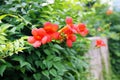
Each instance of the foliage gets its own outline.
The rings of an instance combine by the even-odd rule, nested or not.
[[[10,44],[10,49],[6,48],[5,52],[9,54],[7,57],[3,59],[0,59],[0,79],[3,80],[54,80],[86,80],[89,71],[88,70],[88,66],[87,59],[83,56],[86,51],[87,51],[89,47],[90,41],[83,37],[79,36],[78,41],[74,43],[72,48],[68,48],[65,44],[64,42],[61,44],[56,44],[55,42],[49,43],[40,47],[41,48],[34,48],[26,42],[26,36],[30,36],[31,34],[31,29],[34,28],[38,28],[42,27],[43,23],[47,21],[55,22],[56,23],[60,24],[60,28],[64,27],[65,24],[63,20],[66,16],[72,16],[73,18],[76,22],[80,22],[76,15],[73,16],[72,15],[79,12],[73,12],[77,9],[72,8],[72,7],[76,6],[70,1],[63,2],[65,1],[63,0],[56,0],[54,4],[50,4],[44,6],[43,3],[47,3],[43,0],[33,0],[35,1],[29,0],[5,0],[0,3],[1,4],[0,9],[0,13],[1,17],[0,18],[1,22],[1,26],[7,25],[7,23],[9,27],[7,27],[5,32],[3,33],[7,35],[0,35],[8,39],[5,41],[4,39],[6,45]],[[72,5],[70,10],[68,8],[67,10],[68,6]],[[13,52],[11,52],[12,47],[11,46],[13,46],[14,50]],[[19,54],[13,54],[18,52],[15,51],[18,51],[20,50]],[[78,10],[81,7],[77,7]],[[57,22],[61,21],[60,22],[60,23]],[[5,55],[4,51],[2,54],[4,53]],[[9,55],[13,55],[11,56],[9,56]],[[72,12],[74,13],[69,13]],[[8,50],[9,50],[11,51],[7,51]]]
[[[120,53],[119,49],[120,45],[119,46],[120,42],[120,36],[119,38],[120,34],[120,27],[119,20],[120,22],[119,17],[119,12],[115,12],[113,9],[112,14],[109,15],[105,12],[107,12],[109,8],[108,8],[109,6],[105,8],[105,7],[104,3],[103,5],[98,5],[96,2],[93,6],[93,11],[95,12],[94,14],[96,15],[91,14],[92,18],[90,17],[87,19],[91,18],[90,19],[94,18],[96,19],[95,23],[96,22],[98,23],[93,26],[96,28],[94,31],[97,33],[105,33],[100,35],[103,36],[105,36],[105,34],[107,35],[109,43],[108,41],[108,44],[110,52],[110,61],[112,68],[113,74],[112,72],[111,76],[112,74],[118,77],[119,78],[120,70],[119,66],[120,60],[119,61],[120,55],[119,57]],[[90,24],[94,22],[93,20],[90,21],[89,19],[88,24],[90,23]],[[97,29],[98,28],[99,28],[100,26],[101,30],[96,32]],[[119,80],[120,79],[115,79],[115,80]],[[95,17],[93,17],[94,15]],[[84,17],[83,19],[85,19]]]
[[[0,31],[0,39],[1,37],[0,44],[0,59],[4,57],[13,55],[14,53],[18,54],[16,53],[21,52],[25,49],[24,44],[24,39],[26,38],[23,37],[19,39],[12,41],[7,38],[9,35],[8,36],[9,32],[8,33],[7,29],[10,29],[12,25],[10,24],[3,24],[1,21]],[[8,15],[1,15],[0,17],[0,21],[1,20]],[[11,16],[15,17],[17,16],[11,15],[9,14],[9,16]]]
[[[24,79],[31,80],[35,79],[36,80],[42,79],[40,80],[59,79],[59,80],[66,79],[70,79],[77,80],[86,78],[83,76],[87,75],[87,73],[88,71],[84,69],[88,67],[86,61],[85,63],[85,58],[83,57],[78,53],[77,54],[76,50],[80,51],[79,50],[78,46],[81,46],[81,49],[87,48],[80,45],[76,46],[74,44],[75,48],[74,49],[65,47],[61,47],[62,45],[61,46],[53,43],[49,43],[51,44],[41,46],[39,49],[29,49],[29,54],[26,53],[22,54],[14,55],[11,57],[9,57],[5,60],[7,61],[1,60],[1,64],[5,66],[0,66],[1,70],[3,70],[4,67],[5,72],[3,71],[0,71],[1,72],[4,72],[4,75],[8,76],[12,76],[11,77],[12,80]],[[0,79],[9,79],[11,78],[7,77],[5,78],[4,76]],[[16,74],[12,75],[11,72],[16,72]],[[2,76],[3,73],[1,73]],[[77,42],[76,44],[78,44]],[[17,76],[18,75],[20,76]],[[15,77],[12,77],[13,76]]]
[[[119,16],[119,12],[114,12],[114,13],[112,16],[111,14],[110,21],[112,24],[111,25],[111,29],[110,30],[115,34],[111,36],[114,36],[110,38],[109,41],[110,56],[111,58],[112,69],[115,75],[119,78],[120,78],[119,76],[120,72],[120,49],[119,51],[120,45],[120,23],[119,22],[120,20],[117,18],[119,18],[118,14]]]
[[[120,49],[119,51],[120,44],[119,46],[120,42],[120,26],[119,21],[120,23],[119,16],[120,12],[116,12],[113,10],[111,14],[108,15],[106,12],[108,11],[109,7],[108,5],[104,4],[100,4],[97,2],[93,3],[95,4],[90,5],[90,8],[88,8],[86,13],[83,13],[83,17],[80,19],[83,21],[85,21],[90,28],[91,29],[90,36],[92,35],[97,36],[105,36],[105,34],[108,38],[108,42],[109,40],[108,44],[110,52],[110,62],[112,67],[112,71],[113,71],[111,75],[114,75],[118,77],[118,79],[116,77],[115,80],[120,80],[119,79],[120,70],[119,66],[120,60],[119,61],[120,55],[119,57],[120,53]]]
[[[78,40],[74,43],[72,48],[68,48],[63,41],[62,45],[61,43],[56,44],[54,41],[50,43],[48,43],[44,45],[39,48],[34,48],[26,42],[27,37],[25,36],[31,36],[31,29],[35,28],[39,28],[43,27],[43,23],[47,21],[58,24],[61,29],[65,26],[65,22],[64,20],[67,16],[71,16],[76,23],[74,24],[83,23],[87,24],[87,26],[89,30],[89,35],[87,36],[107,36],[109,39],[109,46],[111,58],[112,68],[116,75],[120,73],[119,66],[119,61],[120,63],[119,56],[119,47],[120,37],[119,20],[119,13],[114,12],[114,13],[110,15],[106,15],[106,10],[107,12],[108,5],[104,4],[100,4],[99,0],[55,0],[54,4],[51,4],[46,1],[48,0],[2,0],[0,4],[0,54],[0,58],[7,57],[3,59],[0,59],[0,79],[3,80],[57,80],[87,80],[88,72],[89,74],[87,59],[83,56],[86,51],[87,53],[87,51],[89,47],[90,41],[85,38],[78,36]],[[111,31],[110,33],[108,32]]]

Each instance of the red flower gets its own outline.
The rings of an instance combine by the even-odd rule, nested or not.
[[[72,42],[75,42],[76,40],[76,36],[74,35],[74,31],[73,33],[71,26],[70,28],[68,24],[67,26],[64,27],[58,32],[63,33],[64,33],[65,36],[62,37],[65,37],[67,39],[66,42],[66,43],[68,47],[72,47]]]
[[[51,37],[56,40],[60,38],[59,37],[60,33],[58,32],[54,32],[56,33],[51,34]]]
[[[76,41],[76,36],[73,34],[69,34],[71,35],[67,35],[67,38],[66,43],[68,47],[72,47],[72,43]]]
[[[69,38],[68,40],[67,38],[66,43],[68,47],[72,47],[72,42]]]
[[[41,46],[41,42],[40,41],[37,41],[31,45],[34,45],[32,46],[36,48]]]
[[[109,9],[106,11],[106,15],[111,15],[113,12],[113,10]]]
[[[48,41],[48,36],[44,36],[41,41],[42,44],[46,44]]]
[[[73,23],[73,19],[70,17],[66,17],[65,23],[66,21],[66,26],[62,28],[59,32],[61,33],[68,34],[72,34],[77,32],[76,29],[76,27]]]
[[[37,29],[37,28],[33,29],[32,30],[32,34],[36,40],[40,40],[46,35],[46,31],[42,28]]]
[[[86,36],[88,33],[88,29],[87,29],[85,24],[81,23],[79,25],[78,23],[78,28],[77,29],[78,33],[82,36]]]
[[[33,36],[31,36],[28,38],[28,42],[34,46],[35,47],[40,47],[42,45],[40,44],[45,44],[50,41],[48,36],[47,35],[46,31],[42,28],[36,29],[38,28],[32,29],[32,32],[31,32]]]
[[[71,40],[73,42],[77,41],[76,40],[76,36],[73,34],[69,34],[71,35],[67,35],[67,39]]]
[[[51,34],[55,32],[57,32],[58,28],[58,25],[57,24],[53,24],[49,22],[46,22],[44,25],[44,27],[45,31],[49,34]]]
[[[28,41],[28,42],[32,44],[33,43],[37,40],[32,36],[29,36]]]
[[[76,36],[73,34],[77,33],[77,26],[73,24],[73,21],[71,17],[67,17],[65,21],[67,25],[60,30],[59,29],[59,33],[63,34],[63,36],[64,38],[62,39],[66,38],[66,43],[68,47],[72,47],[72,43],[76,41]]]
[[[32,29],[32,32],[31,32],[33,36],[31,36],[28,38],[28,42],[34,46],[35,47],[39,47],[42,45],[40,44],[45,44],[52,41],[52,39],[58,39],[59,35],[58,31],[57,33],[58,27],[58,25],[57,24],[53,24],[49,22],[47,22],[44,24],[44,28],[42,28],[36,29],[38,28]]]
[[[44,25],[44,30],[45,30],[47,34],[51,36],[51,39],[58,39],[59,33],[57,32],[58,28],[59,28],[57,24],[53,24],[49,22],[46,22]]]
[[[99,47],[106,46],[106,45],[103,40],[99,39],[97,39],[96,42],[96,47]]]
[[[61,33],[68,34],[73,34],[73,31],[71,30],[69,25],[66,25],[66,26],[62,28],[59,32]]]
[[[70,17],[66,17],[66,21],[65,19],[66,24],[70,25],[70,27],[73,23],[73,19]]]
[[[34,46],[36,48],[41,46],[41,42],[37,40],[32,36],[31,35],[28,39],[28,42]]]

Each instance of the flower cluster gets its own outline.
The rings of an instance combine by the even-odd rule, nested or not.
[[[46,22],[43,27],[44,28],[38,28],[32,29],[32,32],[31,32],[33,36],[31,36],[28,38],[28,42],[34,46],[35,47],[39,47],[42,45],[40,44],[45,44],[51,42],[53,40],[57,40],[61,41],[65,40],[68,47],[72,47],[72,43],[76,41],[76,35],[74,34],[79,34],[84,37],[85,36],[88,34],[88,29],[87,29],[85,24],[81,23],[77,24],[78,25],[74,24],[73,23],[73,19],[71,17],[67,17],[65,21],[66,23],[66,24],[62,29],[58,30],[59,28],[57,24],[53,24],[49,22]]]
[[[35,47],[39,47],[42,45],[40,44],[45,44],[52,41],[52,39],[58,39],[59,35],[58,31],[57,33],[58,27],[58,25],[57,24],[53,24],[49,22],[47,22],[45,23],[43,28],[40,28],[36,29],[38,28],[32,29],[32,32],[31,32],[33,36],[31,36],[28,38],[28,42],[34,46]]]
[[[59,32],[61,35],[63,33],[65,35],[66,39],[66,43],[68,47],[72,47],[72,43],[76,41],[76,35],[74,34],[80,34],[82,36],[86,36],[88,33],[88,29],[87,29],[85,24],[81,23],[80,23],[77,25],[73,24],[73,19],[71,17],[67,17],[65,21],[66,22],[66,26],[62,28]]]

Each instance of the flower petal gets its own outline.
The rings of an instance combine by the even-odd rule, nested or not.
[[[35,28],[31,30],[33,31],[31,32],[33,36],[37,36],[38,34],[38,30],[39,29]]]
[[[42,37],[47,34],[45,30],[43,29],[45,28],[39,28],[38,31],[39,36],[43,36]]]
[[[37,41],[31,45],[34,45],[32,46],[36,48],[41,46],[41,42],[40,41]]]
[[[52,41],[52,37],[50,35],[46,35],[47,37],[47,42],[51,42]]]
[[[86,29],[86,25],[82,23],[78,24],[78,27],[79,31],[84,31]]]
[[[55,33],[57,31],[59,27],[58,26],[57,24],[53,24],[52,27],[52,29]]]
[[[68,47],[72,47],[72,41],[68,39],[66,42],[66,43]]]
[[[88,33],[89,32],[88,29],[86,29],[82,31],[79,31],[79,34],[82,36],[86,36]]]
[[[73,34],[69,34],[71,35],[67,35],[67,39],[71,40],[73,42],[77,41],[76,40],[76,36]]]
[[[73,24],[73,19],[70,17],[66,17],[66,21],[65,19],[66,24],[71,25]]]
[[[48,38],[49,37],[45,36],[43,37],[41,42],[43,43],[41,44],[46,44],[48,39]]]
[[[74,34],[71,38],[72,42],[75,42],[76,40],[76,36]]]
[[[60,34],[57,32],[53,33],[51,36],[52,38],[57,40],[58,39]]]
[[[49,22],[47,22],[44,26],[45,31],[49,34],[51,34],[57,31],[58,29],[58,25],[57,24],[53,24]]]
[[[33,43],[36,41],[34,37],[33,36],[29,36],[28,41],[28,42],[32,44]]]
[[[51,26],[51,22],[46,22],[44,25],[44,27],[49,26]]]

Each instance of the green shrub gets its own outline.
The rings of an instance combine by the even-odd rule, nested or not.
[[[118,80],[119,80],[120,76],[119,78],[120,70],[120,49],[119,51],[120,45],[120,25],[119,21],[120,23],[119,16],[119,12],[114,12],[114,14],[110,17],[110,21],[112,24],[111,23],[111,27],[110,31],[114,33],[113,34],[111,38],[109,40],[109,45],[110,55],[111,59],[112,69],[114,73],[118,78]]]
[[[31,34],[31,29],[34,28],[42,27],[43,23],[47,21],[51,21],[52,22],[57,23],[61,26],[59,27],[65,27],[62,25],[65,25],[64,20],[66,16],[72,16],[75,21],[79,23],[79,20],[75,14],[75,13],[79,13],[76,10],[80,8],[81,7],[77,7],[77,9],[71,9],[69,10],[67,6],[73,7],[76,6],[69,1],[64,3],[64,0],[56,0],[54,4],[51,4],[44,6],[41,4],[46,2],[42,0],[34,0],[36,1],[28,0],[17,0],[19,1],[13,0],[5,0],[1,3],[0,10],[0,15],[3,17],[0,17],[1,22],[0,25],[3,26],[7,26],[6,30],[5,32],[2,32],[7,35],[0,34],[0,36],[5,37],[5,40],[1,40],[1,44],[2,43],[4,42],[6,46],[8,45],[8,48],[5,47],[6,49],[4,53],[3,50],[5,48],[1,48],[1,50],[0,54],[2,54],[1,58],[2,57],[3,59],[0,59],[0,79],[3,80],[86,80],[87,77],[89,72],[88,67],[87,59],[83,56],[86,51],[88,50],[90,42],[85,38],[78,37],[78,41],[74,43],[72,48],[68,48],[65,44],[66,43],[57,44],[53,42],[42,46],[39,48],[34,48],[27,43],[26,40],[26,36],[30,36]],[[1,30],[5,28],[5,27],[0,29]],[[7,27],[8,26],[10,26],[11,27]],[[6,58],[3,58],[5,56]],[[72,12],[74,13],[69,13]]]

